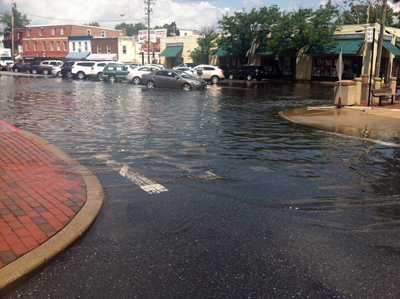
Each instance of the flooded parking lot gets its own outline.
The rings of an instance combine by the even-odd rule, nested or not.
[[[399,262],[399,149],[310,128],[288,122],[279,116],[279,110],[332,103],[333,88],[301,84],[267,83],[254,88],[212,86],[209,90],[194,92],[173,91],[164,89],[148,90],[140,86],[47,78],[4,77],[0,78],[2,94],[0,98],[1,119],[43,137],[89,168],[100,180],[104,188],[105,202],[102,212],[87,235],[39,274],[16,290],[9,296],[38,297],[115,297],[188,298],[211,297],[261,298],[294,297],[332,298],[399,297]],[[143,182],[150,182],[158,188],[144,187]]]

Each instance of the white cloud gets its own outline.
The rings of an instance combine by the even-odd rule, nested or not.
[[[243,4],[246,11],[251,9],[252,8],[258,8],[265,5],[263,0],[243,0]]]
[[[108,28],[114,28],[116,24],[124,22],[135,23],[142,22],[148,24],[145,20],[145,5],[142,0],[130,0],[121,1],[99,0],[93,1],[71,0],[65,1],[43,0],[18,0],[18,5],[17,9],[24,14],[26,14],[31,21],[31,25],[64,24],[81,24],[96,21],[103,27]],[[151,6],[153,13],[151,16],[151,27],[175,21],[178,28],[191,29],[200,29],[202,26],[215,24],[226,12],[230,12],[230,8],[219,8],[212,5],[208,2],[175,2],[171,0],[156,0],[155,6]],[[121,18],[121,14],[126,15]]]

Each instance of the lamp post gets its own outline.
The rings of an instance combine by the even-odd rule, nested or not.
[[[155,5],[155,0],[145,0],[144,3],[147,4],[147,8],[146,12],[147,16],[148,38],[148,54],[147,56],[148,60],[148,64],[150,64],[150,15],[152,12],[151,5]]]

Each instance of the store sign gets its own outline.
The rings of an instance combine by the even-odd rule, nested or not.
[[[167,29],[154,29],[150,30],[150,52],[160,52],[160,38],[163,37],[167,37]],[[148,52],[149,47],[148,40],[149,34],[148,30],[139,30],[138,37],[138,42],[140,46],[140,52]]]
[[[373,43],[374,33],[374,27],[367,27],[366,32],[367,37],[366,38],[367,43]]]

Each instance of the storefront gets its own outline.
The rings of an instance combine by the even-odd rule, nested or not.
[[[182,64],[184,62],[182,57],[183,43],[167,43],[165,49],[161,52],[160,57],[165,57],[164,66],[167,68],[171,68],[178,65]]]
[[[306,52],[306,54],[312,55],[312,65],[311,80],[322,81],[338,81],[338,75],[336,70],[337,62],[341,49],[342,51],[344,66],[344,70],[342,75],[342,79],[353,79],[361,76],[363,59],[362,52],[362,47],[364,43],[365,34],[344,34],[334,36],[335,41],[333,44],[323,45],[312,45]]]
[[[393,45],[393,47],[391,52],[395,55],[395,58],[393,60],[392,74],[390,75],[397,78],[397,85],[400,85],[400,48],[400,37],[397,37],[395,41],[396,46]]]
[[[217,65],[221,67],[225,70],[230,70],[235,69],[238,65],[238,60],[236,56],[234,55],[228,50],[226,46],[221,46],[212,54],[213,58],[211,63],[215,65]]]

